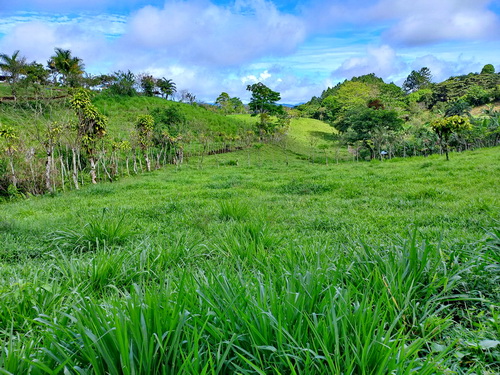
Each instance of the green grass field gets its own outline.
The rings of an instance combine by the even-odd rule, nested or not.
[[[178,168],[170,167],[143,175],[63,193],[3,203],[0,207],[0,271],[1,372],[8,374],[404,374],[498,373],[500,369],[500,249],[499,217],[500,149],[496,148],[451,155],[450,163],[440,156],[340,164],[312,164],[286,147],[267,145],[250,150],[190,160]],[[299,131],[291,126],[290,134],[303,142],[309,137],[328,137],[328,127],[311,124]]]

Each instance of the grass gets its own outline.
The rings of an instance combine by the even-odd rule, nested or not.
[[[266,145],[254,150],[207,157],[203,164],[192,158],[187,164],[76,191],[3,203],[0,212],[0,373],[25,374],[385,374],[498,373],[500,367],[499,252],[499,149],[488,149],[452,155],[449,163],[439,156],[365,163],[313,164],[279,146]]]
[[[322,121],[309,118],[293,118],[291,122],[285,138],[279,142],[279,146],[289,153],[304,159],[327,164],[328,162],[332,163],[338,160],[348,160],[351,158],[345,149],[340,148],[335,141],[335,135],[337,132],[333,127]],[[259,118],[246,114],[226,116],[245,123],[250,126],[254,126]]]

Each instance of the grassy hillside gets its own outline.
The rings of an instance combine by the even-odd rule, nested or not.
[[[169,167],[149,174],[69,192],[3,204],[0,213],[1,298],[0,319],[2,323],[0,367],[12,373],[43,373],[43,368],[94,373],[168,373],[191,374],[214,373],[308,374],[411,373],[498,373],[499,342],[498,229],[500,198],[500,148],[453,154],[449,163],[439,156],[364,163],[317,165],[292,157],[280,146],[265,145],[259,149],[191,160],[180,168]]]
[[[191,132],[196,134],[205,133],[223,133],[234,135],[244,131],[245,123],[210,111],[201,106],[178,103],[155,97],[137,96],[133,97],[121,96],[110,96],[98,93],[92,100],[99,111],[108,118],[109,125],[108,134],[112,137],[124,137],[129,136],[134,127],[138,115],[149,113],[156,109],[163,109],[172,106],[176,106],[184,117],[185,123],[182,130],[186,133]],[[74,113],[67,107],[67,98],[55,100],[48,100],[38,103],[32,101],[16,103],[12,101],[0,103],[0,123],[13,126],[22,131],[31,131],[34,120],[68,122],[75,118]]]
[[[347,159],[346,150],[340,150],[335,140],[336,129],[325,122],[310,118],[292,118],[284,139],[280,141],[280,147],[300,158],[312,160],[323,163],[325,163],[325,157],[332,162],[338,158]],[[257,117],[253,117],[250,115],[246,114],[244,115],[232,115],[227,117],[234,118],[253,126],[258,121]]]
[[[155,97],[144,97],[140,96],[132,97],[117,97],[102,95],[98,95],[92,101],[102,113],[107,116],[110,122],[110,130],[115,133],[122,134],[131,131],[139,114],[146,114],[156,109],[164,109],[172,106],[176,106],[181,114],[185,117],[185,123],[180,130],[185,134],[189,132],[193,133],[197,135],[204,133],[224,133],[230,135],[235,135],[244,132],[252,126],[243,121],[240,121],[212,112],[201,106],[174,102]]]

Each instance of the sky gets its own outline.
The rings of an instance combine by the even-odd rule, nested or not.
[[[492,64],[500,72],[500,0],[241,0],[0,0],[0,53],[11,54],[17,50],[30,61],[46,63],[57,47],[71,50],[74,56],[81,57],[89,74],[101,74],[130,70],[136,74],[145,73],[174,80],[178,90],[189,90],[200,101],[212,103],[222,91],[248,102],[251,95],[246,86],[260,81],[282,95],[281,103],[294,104],[308,101],[312,96],[319,96],[323,90],[354,76],[373,73],[387,81],[401,85],[412,70],[428,67],[437,83],[451,76],[480,71],[485,64]]]

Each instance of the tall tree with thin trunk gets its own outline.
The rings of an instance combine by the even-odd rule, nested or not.
[[[177,91],[176,89],[176,85],[173,81],[172,79],[167,79],[163,77],[163,78],[157,80],[157,86],[160,90],[162,94],[163,97],[163,94],[168,101],[168,97],[173,95]]]
[[[91,102],[88,91],[84,89],[79,89],[73,96],[70,101],[70,105],[75,111],[78,117],[78,134],[83,148],[87,154],[91,167],[90,172],[92,184],[96,184],[96,141],[106,135],[107,118],[101,114]]]
[[[11,56],[4,54],[0,54],[0,70],[7,74],[7,81],[11,88],[12,95],[17,99],[17,85],[19,81],[24,68],[26,65],[26,61],[25,57],[19,56],[20,51],[16,50]]]
[[[17,146],[19,141],[19,138],[13,127],[7,126],[2,126],[0,129],[0,145],[4,150],[8,158],[9,163],[10,175],[10,182],[15,189],[17,189],[17,180],[16,173],[14,165],[14,155],[17,150]]]
[[[438,136],[441,144],[444,149],[446,156],[446,160],[449,161],[449,149],[448,144],[450,137],[453,133],[457,133],[466,130],[470,130],[472,126],[468,118],[454,115],[456,116],[440,118],[435,120],[431,122],[430,126]]]
[[[149,149],[152,144],[152,140],[154,125],[154,118],[150,115],[139,115],[136,121],[136,127],[138,134],[139,140],[139,144],[144,156],[146,162],[147,172],[151,171],[151,164],[149,156]]]
[[[55,48],[55,55],[52,56],[48,62],[48,66],[50,70],[55,76],[59,74],[61,78],[61,84],[67,86],[74,87],[78,86],[79,81],[82,76],[84,71],[84,67],[83,60],[77,57],[72,56],[71,50],[65,50],[61,48]]]

